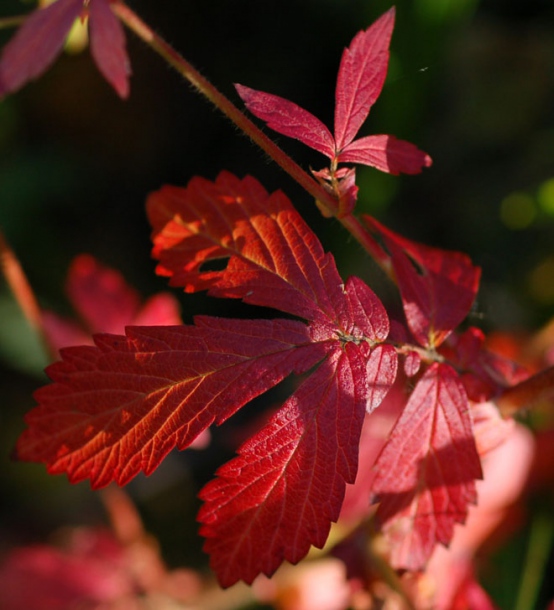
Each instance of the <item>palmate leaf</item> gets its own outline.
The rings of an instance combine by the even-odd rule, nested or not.
[[[475,479],[482,478],[481,466],[475,443],[467,396],[456,372],[448,364],[436,363],[429,368],[418,382],[394,428],[375,465],[376,474],[373,483],[373,491],[380,503],[377,514],[390,541],[391,561],[394,567],[417,571],[423,569],[437,543],[448,544],[452,538],[454,525],[465,521],[469,504],[476,501]]]
[[[412,144],[389,135],[378,135],[354,139],[382,90],[388,69],[389,47],[394,25],[395,9],[391,8],[371,25],[368,29],[357,34],[348,48],[344,50],[338,73],[335,97],[334,134],[313,114],[294,103],[279,96],[249,88],[243,85],[235,84],[237,92],[251,113],[268,124],[270,128],[284,135],[297,139],[331,159],[335,163],[358,163],[371,166],[391,174],[416,174],[432,164],[431,158]]]
[[[73,482],[88,478],[95,488],[114,480],[123,485],[140,472],[152,473],[171,448],[185,448],[212,423],[222,423],[247,402],[279,383],[287,375],[315,370],[277,413],[273,420],[239,451],[239,456],[219,472],[219,477],[202,492],[207,504],[201,515],[214,568],[224,586],[241,579],[250,582],[259,572],[272,573],[283,559],[298,561],[312,545],[323,546],[331,521],[338,517],[346,484],[354,480],[357,468],[358,440],[365,410],[372,411],[384,397],[396,377],[396,349],[383,343],[389,332],[388,316],[378,298],[360,279],[350,278],[344,285],[330,256],[282,193],[268,194],[254,178],[239,179],[225,172],[213,183],[196,178],[184,189],[166,187],[149,197],[148,210],[153,227],[154,251],[161,272],[189,291],[209,289],[210,294],[237,298],[284,311],[302,319],[243,320],[197,317],[193,325],[127,328],[126,336],[98,335],[95,346],[62,349],[62,361],[47,369],[53,383],[37,392],[38,406],[27,415],[28,427],[19,440],[16,452],[21,459],[44,462],[52,473],[65,472]],[[216,258],[229,259],[224,270],[203,270],[202,265]],[[239,535],[236,528],[242,523],[248,510],[253,522]],[[260,531],[277,531],[274,542],[266,548],[267,539]],[[230,572],[226,564],[234,557],[240,560]]]

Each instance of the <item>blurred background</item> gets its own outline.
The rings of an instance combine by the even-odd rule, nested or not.
[[[554,316],[554,3],[550,0],[396,0],[397,19],[387,82],[361,133],[389,133],[415,143],[433,157],[433,167],[419,176],[392,177],[367,168],[358,168],[359,211],[371,213],[395,231],[430,245],[464,251],[483,269],[483,283],[471,321],[486,331],[533,333]],[[214,179],[221,169],[257,177],[268,190],[282,188],[328,248],[336,254],[343,276],[356,272],[385,293],[389,290],[374,267],[336,222],[322,219],[309,197],[131,33],[127,37],[133,72],[130,99],[123,103],[100,76],[87,51],[65,54],[43,78],[0,103],[0,227],[21,263],[42,307],[72,316],[63,285],[73,257],[85,251],[119,272],[145,297],[167,288],[165,279],[155,277],[144,205],[146,195],[164,184],[185,185],[194,174]],[[240,104],[231,83],[236,82],[289,98],[332,126],[335,79],[342,49],[392,4],[383,0],[169,0],[162,2],[134,0],[128,4],[227,95]],[[23,426],[23,414],[33,406],[32,392],[47,380],[41,370],[48,361],[3,282],[0,289],[0,551],[21,543],[44,540],[62,524],[88,524],[102,519],[102,505],[86,484],[70,486],[63,477],[48,477],[41,466],[12,463],[9,454]],[[165,559],[172,565],[204,565],[194,516],[198,507],[195,494],[234,448],[218,430],[207,450],[172,456],[151,479],[141,478],[128,487],[149,530],[160,539]],[[502,608],[512,608],[528,533],[523,531],[499,557],[504,566],[488,586]],[[195,314],[244,315],[239,304],[177,294],[185,322]],[[324,168],[326,159],[296,142],[274,134],[277,141],[305,168]],[[30,1],[2,0],[0,17],[21,14],[35,7]],[[1,45],[13,32],[0,30]]]

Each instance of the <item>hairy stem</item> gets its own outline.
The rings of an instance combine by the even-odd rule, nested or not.
[[[180,74],[188,80],[196,89],[222,112],[243,132],[247,135],[295,180],[325,207],[332,216],[336,215],[337,203],[334,197],[325,191],[313,177],[305,171],[260,130],[255,124],[209,81],[203,76],[183,57],[148,26],[127,6],[123,2],[117,1],[112,4],[112,9],[125,25],[134,32]]]
[[[337,199],[320,185],[309,173],[304,170],[255,125],[249,118],[203,76],[183,57],[157,34],[120,0],[115,0],[111,5],[114,12],[126,26],[147,44],[224,114],[313,197],[326,215],[336,217],[343,225],[376,260],[390,274],[383,252],[379,245],[357,219],[351,215],[338,219],[339,208]]]

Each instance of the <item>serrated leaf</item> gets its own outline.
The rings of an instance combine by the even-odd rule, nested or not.
[[[75,347],[62,350],[63,361],[48,367],[47,372],[54,383],[39,390],[35,395],[39,405],[26,416],[28,427],[17,443],[17,458],[46,463],[50,473],[66,473],[73,483],[90,477],[93,488],[102,487],[114,480],[123,485],[140,472],[151,474],[170,450],[189,446],[200,433],[213,423],[221,423],[247,402],[275,385],[293,371],[306,371],[325,355],[325,344],[312,343],[308,327],[300,322],[284,320],[228,320],[213,318],[197,318],[195,326],[160,327],[129,327],[126,338],[112,335],[96,336],[97,347]]]
[[[423,346],[434,348],[440,345],[448,336],[465,318],[470,310],[478,290],[480,275],[480,269],[472,264],[468,256],[462,253],[434,248],[414,242],[395,233],[378,222],[372,217],[364,216],[364,221],[370,228],[381,235],[389,252],[401,295],[407,323],[416,340]]]
[[[413,144],[390,135],[372,135],[355,140],[344,147],[338,156],[338,163],[356,163],[371,166],[396,176],[401,173],[410,174],[417,174],[421,172],[423,167],[430,167],[432,163],[431,158]]]
[[[171,277],[170,285],[183,287],[187,293],[208,289],[211,296],[240,298],[249,303],[273,308],[310,320],[325,318],[335,321],[337,304],[343,299],[342,282],[332,257],[325,253],[315,235],[294,209],[287,197],[280,190],[270,195],[252,176],[241,180],[224,171],[213,183],[201,178],[193,178],[186,188],[165,187],[150,196],[147,203],[147,210],[153,229],[153,256],[160,261],[156,272]],[[225,269],[218,271],[202,270],[206,262],[229,259]]]
[[[36,392],[39,405],[27,417],[28,428],[19,439],[16,452],[21,459],[45,462],[51,473],[65,472],[73,482],[88,478],[96,488],[114,480],[123,485],[141,471],[150,474],[172,448],[185,448],[211,424],[223,422],[246,403],[277,384],[291,373],[304,373],[319,364],[315,372],[287,402],[282,413],[295,413],[292,425],[284,428],[270,423],[276,469],[262,472],[253,440],[241,454],[244,476],[233,477],[233,497],[240,498],[227,510],[227,495],[211,495],[205,513],[207,545],[222,584],[251,579],[262,571],[271,572],[285,557],[297,562],[311,544],[322,545],[332,520],[337,518],[346,483],[354,480],[357,464],[358,441],[365,408],[374,409],[394,382],[397,366],[395,348],[381,345],[389,333],[389,319],[379,299],[360,279],[350,278],[344,286],[333,261],[281,192],[270,195],[252,178],[241,180],[223,173],[215,183],[195,178],[186,189],[166,188],[150,198],[149,209],[154,228],[155,250],[162,271],[190,291],[208,288],[212,294],[236,297],[285,310],[308,320],[229,320],[199,316],[190,327],[128,327],[127,336],[97,335],[96,346],[63,349],[63,361],[47,369],[54,383]],[[226,524],[228,520],[239,523],[244,508],[260,504],[254,526],[237,539],[237,531]],[[261,557],[257,528],[263,530],[270,518],[279,542]],[[276,488],[286,479],[287,495],[272,495],[271,509],[255,486],[273,478]],[[230,258],[226,269],[219,271],[202,271],[202,264],[215,258]],[[224,556],[230,553],[245,559],[230,576]],[[293,521],[289,503],[307,511],[298,528]],[[267,430],[255,438],[263,444],[268,440]],[[317,522],[310,521],[317,506]],[[217,482],[208,490],[220,490]]]
[[[343,351],[339,346],[281,408],[265,428],[240,448],[238,457],[225,465],[217,472],[217,478],[202,490],[200,496],[205,502],[198,516],[203,525],[200,533],[207,538],[204,550],[210,554],[212,567],[217,574],[221,585],[227,587],[241,579],[250,584],[260,572],[270,577],[284,559],[295,564],[306,555],[311,544],[321,549],[327,539],[331,521],[337,520],[344,495],[345,483],[353,483],[357,469],[359,438],[364,416],[368,385],[363,383],[365,362],[360,347],[349,343]]]
[[[377,461],[373,489],[379,504],[377,515],[390,542],[391,562],[394,567],[417,571],[423,569],[437,542],[447,546],[453,535],[454,525],[465,521],[469,504],[476,501],[475,479],[482,478],[481,466],[475,444],[467,396],[456,373],[448,364],[434,363],[418,382]]]
[[[127,98],[129,94],[129,88],[130,62],[126,50],[126,42],[124,30],[119,20],[111,10],[109,0],[92,0],[89,4],[89,24],[90,46],[91,53],[98,68],[104,77],[112,86],[121,98]]]
[[[371,107],[380,95],[387,74],[389,55],[389,47],[394,25],[395,11],[393,7],[372,24],[367,30],[360,32],[355,36],[350,45],[343,53],[338,73],[335,97],[335,121],[334,134],[338,153],[352,141],[367,117]]]
[[[73,23],[78,17],[83,9],[83,0],[58,0],[44,8],[36,10],[31,14],[4,48],[0,61],[0,96],[17,90],[27,82],[36,78],[48,69],[62,49],[66,37]]]
[[[235,84],[235,88],[248,109],[254,115],[267,123],[268,127],[279,133],[298,140],[330,158],[335,156],[335,141],[329,129],[316,117],[311,113],[290,101],[278,96],[249,88],[243,85]]]

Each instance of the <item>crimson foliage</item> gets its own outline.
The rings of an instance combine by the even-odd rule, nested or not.
[[[367,497],[378,503],[377,518],[390,544],[391,564],[396,568],[422,570],[437,543],[449,544],[455,524],[464,522],[470,504],[476,501],[475,480],[482,476],[471,410],[513,382],[513,370],[483,350],[478,330],[457,333],[477,294],[480,272],[465,255],[423,246],[400,236],[370,217],[363,218],[365,237],[379,244],[382,263],[397,282],[404,309],[405,324],[392,327],[384,304],[360,278],[341,279],[334,260],[281,191],[269,194],[256,179],[222,172],[214,182],[194,177],[186,188],[164,186],[147,200],[158,272],[187,293],[206,290],[213,296],[275,309],[278,317],[258,321],[198,316],[191,325],[129,326],[125,335],[98,334],[94,345],[61,349],[61,360],[46,370],[53,383],[37,391],[38,406],[26,416],[27,428],[17,443],[18,458],[45,463],[50,473],[66,473],[73,483],[88,478],[95,489],[115,481],[123,486],[140,472],[151,474],[172,448],[186,449],[212,424],[221,424],[246,404],[294,373],[304,379],[268,422],[238,449],[238,455],[218,470],[215,478],[201,492],[200,529],[213,567],[223,587],[242,579],[250,584],[259,573],[271,575],[284,559],[294,563],[305,557],[311,545],[321,548],[341,510],[347,485],[354,483],[359,470],[376,469]],[[298,139],[330,158],[330,168],[313,173],[324,187],[337,198],[339,217],[352,214],[356,193],[354,169],[337,167],[343,163],[363,163],[391,173],[417,173],[431,164],[430,157],[411,144],[385,134],[354,139],[383,88],[395,15],[392,8],[365,31],[357,34],[342,58],[337,79],[334,134],[309,112],[284,99],[237,84],[237,91],[250,111],[279,133]],[[31,17],[4,51],[0,64],[0,86],[8,93],[46,69],[58,52],[73,20],[87,9],[93,57],[103,73],[123,98],[128,93],[128,65],[121,28],[106,0],[59,0]],[[405,383],[401,413],[375,463],[358,465],[361,432],[394,384]],[[27,53],[31,38],[38,53]],[[213,271],[213,260],[225,263]]]

